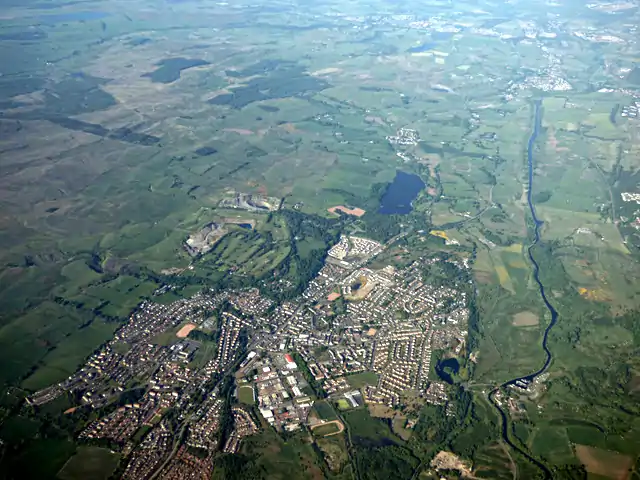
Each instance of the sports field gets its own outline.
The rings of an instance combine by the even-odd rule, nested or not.
[[[192,331],[197,328],[197,325],[190,323],[188,323],[183,326],[177,331],[176,336],[179,338],[186,338],[189,334]]]
[[[255,404],[254,388],[251,386],[245,385],[238,387],[238,393],[237,391],[238,400],[242,403],[249,405]]]
[[[344,430],[344,425],[340,421],[336,420],[324,424],[316,425],[311,427],[313,434],[318,437],[326,437],[338,434]]]

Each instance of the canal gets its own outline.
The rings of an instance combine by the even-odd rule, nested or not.
[[[528,185],[527,202],[534,224],[534,239],[526,252],[533,267],[533,275],[543,301],[551,316],[551,320],[545,330],[541,345],[545,354],[545,360],[541,368],[530,374],[510,380],[490,392],[489,399],[499,413],[502,419],[502,439],[510,446],[521,454],[540,469],[546,478],[552,479],[552,473],[548,467],[534,458],[513,442],[509,436],[509,424],[507,412],[496,402],[495,395],[501,389],[516,384],[522,386],[526,386],[538,376],[545,372],[551,363],[552,355],[548,347],[548,339],[549,333],[558,320],[558,313],[548,300],[543,283],[540,278],[540,267],[533,255],[533,249],[540,241],[540,229],[544,223],[537,216],[535,206],[532,199],[533,191],[533,149],[541,128],[542,112],[542,100],[537,100],[534,105],[535,109],[533,130],[528,142],[527,154],[528,170]]]

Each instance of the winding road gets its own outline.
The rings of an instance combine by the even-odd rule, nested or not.
[[[512,379],[497,387],[489,393],[489,400],[498,411],[502,419],[502,437],[505,443],[518,452],[539,468],[546,478],[552,479],[552,472],[547,466],[534,458],[511,440],[509,436],[509,421],[508,414],[495,398],[497,392],[501,389],[515,384],[522,385],[527,385],[537,377],[545,372],[551,363],[552,355],[548,347],[548,337],[551,330],[557,322],[558,314],[547,298],[544,286],[540,279],[540,268],[533,255],[533,249],[540,241],[540,228],[544,222],[539,219],[536,214],[535,206],[532,200],[533,182],[533,149],[541,128],[542,112],[542,101],[538,99],[535,103],[534,128],[528,142],[527,158],[528,162],[528,184],[527,201],[534,224],[534,240],[527,249],[528,256],[533,268],[534,278],[539,288],[540,296],[551,315],[551,319],[544,332],[542,343],[542,347],[545,353],[545,361],[540,369],[528,375]]]

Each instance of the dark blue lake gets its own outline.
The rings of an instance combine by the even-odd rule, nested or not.
[[[412,211],[412,207],[411,203],[426,186],[419,176],[400,171],[397,171],[396,175],[392,183],[388,187],[382,198],[379,213],[384,214],[407,214]]]
[[[449,358],[438,362],[435,368],[437,374],[445,381],[450,384],[453,384],[453,375],[458,374],[460,366],[458,361],[454,358]]]
[[[431,41],[415,47],[410,48],[406,51],[409,53],[420,53],[425,52],[431,50],[437,45]]]

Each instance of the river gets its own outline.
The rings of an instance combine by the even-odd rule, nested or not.
[[[542,471],[546,478],[552,479],[552,473],[548,467],[534,458],[510,440],[508,416],[503,407],[499,405],[495,399],[495,395],[501,388],[505,388],[515,384],[525,387],[537,377],[546,371],[552,360],[552,355],[548,347],[548,335],[558,319],[558,313],[548,300],[544,286],[541,281],[539,265],[533,255],[533,249],[540,241],[540,229],[543,223],[537,216],[534,204],[532,200],[533,184],[533,151],[536,140],[540,132],[542,115],[542,101],[538,99],[535,103],[534,127],[528,142],[527,156],[528,166],[528,184],[527,201],[534,224],[534,240],[528,248],[527,253],[530,261],[533,266],[533,272],[534,278],[539,288],[540,296],[551,315],[551,319],[544,332],[541,346],[545,353],[545,361],[541,368],[530,374],[510,380],[490,392],[489,399],[502,416],[502,438],[508,445],[525,457]]]

